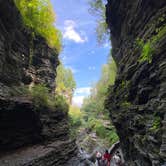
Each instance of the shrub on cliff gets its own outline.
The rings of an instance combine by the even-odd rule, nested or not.
[[[28,26],[31,30],[37,34],[39,34],[45,38],[50,46],[51,47],[55,47],[59,52],[61,49],[61,35],[59,31],[59,30],[56,29],[54,25],[55,19],[55,14],[51,5],[50,0],[14,0],[16,5],[20,12],[22,16],[24,22],[26,26]]]
[[[47,96],[49,96],[49,92],[48,88],[44,85],[42,84],[38,84],[40,85],[34,85],[36,86],[32,87],[31,91],[31,95],[36,108],[38,109],[41,108],[48,106],[49,102],[48,101],[49,97]]]
[[[79,107],[75,106],[72,106],[71,104],[69,111],[69,116],[70,132],[70,137],[72,138],[76,138],[78,131],[82,125],[83,120],[83,116],[82,112],[81,112]]]
[[[49,106],[56,110],[63,111],[64,112],[68,112],[69,108],[69,106],[66,101],[66,99],[62,96],[57,94],[54,96],[50,96],[49,101],[48,99]]]
[[[61,96],[57,94],[55,95],[49,93],[49,89],[43,84],[40,84],[33,86],[30,92],[35,106],[37,110],[43,109],[47,107],[51,109],[52,110],[57,110],[65,112],[69,111],[68,110],[68,104],[67,104],[65,99]]]

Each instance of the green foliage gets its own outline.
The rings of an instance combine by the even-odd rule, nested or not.
[[[91,14],[97,17],[97,22],[96,31],[98,43],[101,44],[105,42],[108,38],[109,30],[108,32],[107,24],[105,20],[106,20],[105,11],[105,0],[89,0],[90,9],[89,10]]]
[[[148,61],[150,64],[152,61],[152,57],[153,51],[154,53],[153,47],[150,41],[149,41],[145,44],[143,45],[145,46],[143,46],[141,55],[139,59],[139,62]]]
[[[107,137],[107,138],[111,145],[115,143],[119,140],[119,138],[115,130],[112,130],[108,132]]]
[[[70,106],[69,115],[70,116],[72,121],[70,122],[72,122],[72,126],[74,127],[78,127],[81,126],[82,122],[82,118],[83,116],[82,112],[81,112],[79,107],[75,106]]]
[[[79,107],[75,106],[70,106],[69,113],[70,131],[70,135],[73,139],[74,138],[77,136],[78,129],[82,126],[83,119],[83,115],[82,112],[81,112]]]
[[[107,131],[105,127],[101,124],[97,124],[95,127],[96,135],[100,137],[101,138],[106,138],[107,134]]]
[[[127,88],[129,85],[130,81],[124,80],[123,79],[120,85],[120,88],[123,89]]]
[[[57,110],[65,112],[69,111],[68,110],[68,104],[67,104],[65,99],[61,96],[56,94],[57,95],[53,95],[49,93],[49,89],[43,84],[39,84],[34,86],[33,86],[31,90],[30,91],[34,104],[36,108],[36,110],[38,110],[43,109],[47,107],[53,110]]]
[[[24,22],[26,26],[28,26],[31,30],[37,34],[39,34],[45,38],[50,46],[51,47],[55,47],[59,53],[60,49],[61,51],[61,35],[59,31],[59,30],[56,29],[54,25],[55,19],[55,14],[51,5],[50,0],[15,0],[15,3],[21,14]]]
[[[155,48],[156,44],[161,40],[162,36],[163,38],[166,34],[166,27],[165,25],[161,27],[156,29],[156,33],[157,33],[156,35],[152,36],[152,38],[150,39],[145,43],[144,44],[143,40],[137,39],[137,41],[136,42],[139,47],[140,47],[141,51],[141,55],[139,59],[139,63],[140,62],[148,61],[146,62],[151,63],[152,61],[153,55],[155,52]]]
[[[120,105],[123,107],[130,107],[132,104],[130,102],[126,101],[125,101]]]
[[[49,96],[48,98],[49,94],[49,90],[45,85],[41,84],[37,85],[36,84],[33,88],[32,86],[31,92],[32,98],[36,108],[38,109],[43,108],[47,106],[48,106],[48,102]]]
[[[109,86],[114,84],[117,70],[115,62],[114,63],[113,58],[110,62],[104,65],[103,66],[100,80],[92,87],[91,91],[91,95],[85,99],[82,106],[82,110],[87,113],[93,114],[95,117],[95,114],[98,115],[103,112],[105,111],[104,105],[104,101],[105,101],[108,89]]]
[[[63,64],[60,64],[57,69],[56,85],[56,91],[59,95],[60,94],[66,98],[69,104],[70,103],[71,105],[71,101],[74,91],[74,90],[76,87],[76,83],[74,79],[73,74],[71,70],[72,69],[65,68]]]
[[[106,110],[105,109],[104,103],[107,95],[108,87],[114,85],[117,69],[116,64],[112,58],[109,58],[109,60],[107,64],[103,65],[101,76],[98,82],[92,87],[90,96],[84,99],[84,101],[81,110],[84,114],[83,116],[84,122],[84,126],[87,128],[96,132],[96,135],[102,139],[110,143],[110,145],[115,142],[119,139],[116,133],[115,129],[109,129],[103,125],[104,121],[108,119],[108,114]]]
[[[57,110],[64,112],[68,112],[69,108],[69,107],[68,103],[67,103],[65,98],[62,96],[57,94],[54,96],[50,96],[48,102],[49,104],[48,105],[54,109]]]
[[[156,35],[152,37],[152,43],[153,45],[157,44],[158,41],[161,40],[162,37],[165,37],[166,33],[166,25],[165,25],[157,29],[156,30],[157,34]]]
[[[94,131],[98,137],[99,136],[102,139],[104,139],[109,142],[110,146],[111,145],[119,140],[118,134],[117,136],[115,129],[113,128],[115,127],[113,127],[109,129],[108,129],[104,126],[102,121],[94,118],[92,118],[87,122],[87,126],[86,127]]]
[[[161,118],[158,116],[157,115],[154,119],[153,124],[151,130],[153,131],[158,130],[161,126]]]

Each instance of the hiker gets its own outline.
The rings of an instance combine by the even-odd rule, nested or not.
[[[100,162],[102,158],[102,154],[98,151],[96,151],[96,165],[99,166],[100,166]]]
[[[117,151],[115,155],[113,157],[114,163],[115,161],[116,166],[122,166],[122,162],[121,157],[119,151]]]
[[[109,150],[106,150],[104,156],[103,154],[103,159],[105,163],[106,166],[110,166],[111,156],[109,152],[107,151]]]

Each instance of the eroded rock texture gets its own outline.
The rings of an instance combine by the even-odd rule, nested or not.
[[[111,32],[112,48],[113,56],[118,65],[118,73],[114,88],[110,87],[110,93],[106,102],[106,107],[109,109],[111,118],[117,130],[120,140],[126,162],[126,165],[133,166],[160,166],[166,163],[166,46],[166,0],[108,0],[106,7],[107,22]],[[148,41],[151,44],[149,49],[147,45]],[[149,50],[143,55],[144,50]],[[140,42],[142,42],[142,47],[140,43]]]
[[[34,111],[32,102],[24,98],[13,98],[9,100],[0,100],[1,107],[0,110],[0,129],[1,133],[0,138],[0,165],[7,166],[31,166],[29,165],[38,166],[57,166],[66,164],[70,158],[77,155],[77,148],[74,141],[69,139],[69,129],[67,113],[57,110],[47,110],[49,109],[41,110],[37,110],[41,112]]]
[[[1,87],[0,96],[7,96],[8,94],[9,87],[15,86],[19,86],[22,84],[26,84],[28,85],[32,83],[44,83],[53,91],[55,87],[54,86],[55,82],[56,70],[57,65],[59,64],[58,57],[56,50],[49,48],[46,42],[42,37],[38,36],[32,37],[31,31],[24,26],[22,22],[21,17],[18,11],[14,5],[13,0],[9,0],[5,1],[0,0],[0,59],[0,85]]]
[[[14,4],[13,0],[0,0],[0,165],[7,166],[22,166],[20,165],[28,166],[32,165],[49,166],[60,166],[67,162],[77,152],[75,143],[69,139],[69,129],[67,112],[59,110],[47,108],[36,110],[36,109],[30,97],[22,97],[16,94],[13,95],[21,85],[28,85],[42,83],[46,84],[50,91],[54,92],[55,86],[56,68],[59,62],[56,50],[50,48],[42,37],[38,36],[32,37],[31,31],[23,25],[20,14]]]

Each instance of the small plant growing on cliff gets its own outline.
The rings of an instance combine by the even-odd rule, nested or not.
[[[145,46],[143,46],[141,55],[139,59],[139,62],[148,61],[150,64],[152,61],[152,57],[153,51],[154,53],[153,47],[150,41],[149,41],[145,44],[143,45]]]
[[[157,115],[154,119],[152,126],[150,129],[150,130],[154,131],[159,129],[161,125],[161,118],[158,116]]]
[[[145,43],[142,41],[144,40],[138,39],[136,41],[137,44],[141,50],[141,56],[139,58],[139,62],[148,61],[150,64],[152,61],[153,55],[155,51],[155,47],[156,45],[162,37],[166,35],[166,27],[165,25],[161,27],[157,29],[156,28],[156,32],[157,34],[153,36]]]
[[[132,104],[129,102],[128,101],[124,101],[121,105],[123,107],[128,107],[126,108],[131,107]]]
[[[42,84],[38,84],[40,85],[34,85],[36,86],[32,87],[31,91],[31,95],[36,108],[38,109],[48,106],[48,101],[49,97],[48,99],[49,92],[48,88],[44,85]]]
[[[63,96],[57,94],[53,94],[49,93],[49,89],[43,84],[40,84],[33,86],[30,92],[31,92],[31,95],[35,106],[37,110],[39,110],[45,108],[51,108],[49,109],[54,110],[57,111],[55,110],[66,112],[68,112],[68,105],[66,101]]]
[[[151,63],[152,59],[152,54],[154,50],[153,49],[151,42],[149,41],[146,43],[144,43],[144,41],[140,39],[137,39],[136,42],[137,47],[138,46],[141,51],[141,56],[140,56],[138,61],[140,62],[147,61],[150,63]]]
[[[61,36],[60,32],[56,29],[54,25],[55,19],[55,14],[52,7],[50,0],[15,0],[15,3],[21,14],[23,19],[23,21],[25,24],[27,26],[34,32],[44,37],[47,41],[50,46],[51,47],[55,47],[59,52],[61,49]]]
[[[66,101],[66,99],[62,96],[57,94],[54,96],[50,96],[49,100],[48,101],[48,105],[54,109],[52,110],[58,110],[64,112],[68,112],[69,106]]]

